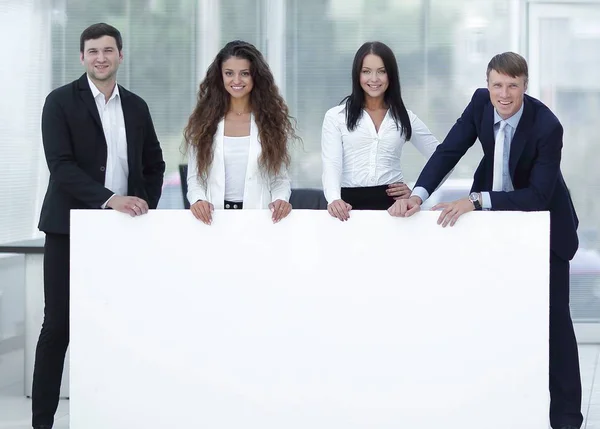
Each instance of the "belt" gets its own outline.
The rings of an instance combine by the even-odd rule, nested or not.
[[[224,209],[242,209],[243,207],[243,202],[236,202],[224,200]]]

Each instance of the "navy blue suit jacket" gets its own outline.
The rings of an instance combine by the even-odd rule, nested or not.
[[[509,161],[509,171],[515,190],[510,192],[492,192],[494,147],[495,141],[493,128],[494,110],[488,89],[478,89],[461,116],[424,167],[415,186],[423,187],[431,194],[478,138],[481,143],[484,155],[474,175],[473,192],[489,191],[493,210],[530,211],[550,211],[550,221],[551,225],[550,242],[551,251],[564,260],[572,259],[578,247],[577,227],[578,219],[571,198],[560,169],[563,129],[559,121],[549,108],[535,98],[525,95],[523,113],[512,140]]]

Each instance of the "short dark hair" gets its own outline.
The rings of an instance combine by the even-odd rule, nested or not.
[[[80,52],[83,53],[84,49],[85,41],[91,40],[98,39],[104,36],[110,36],[114,38],[116,42],[119,53],[122,49],[123,43],[121,33],[114,27],[108,24],[104,23],[98,23],[92,25],[88,27],[81,33],[80,40]]]
[[[489,75],[492,70],[515,78],[516,77],[524,76],[526,83],[528,80],[528,67],[526,59],[519,54],[512,52],[505,52],[496,55],[491,59],[488,65],[486,73],[486,78],[489,79]]]

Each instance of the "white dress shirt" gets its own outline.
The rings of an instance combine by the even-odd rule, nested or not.
[[[400,160],[406,139],[400,127],[397,127],[389,110],[386,114],[378,132],[368,113],[364,111],[354,131],[349,131],[346,125],[345,104],[329,109],[325,115],[322,131],[322,137],[323,187],[326,199],[329,203],[341,198],[341,187],[363,187],[385,185],[404,181]],[[428,159],[433,153],[439,143],[422,121],[413,112],[408,111],[412,129],[411,143]]]
[[[509,192],[514,190],[513,184],[509,172],[509,165],[510,151],[513,137],[522,115],[524,104],[522,104],[520,109],[511,117],[505,120],[506,123],[504,129],[504,149],[503,153],[504,157],[503,161],[504,163],[504,177],[503,182],[505,185],[505,191]],[[491,198],[489,192],[481,192],[482,198],[482,208],[486,210],[492,210]],[[497,136],[500,126],[501,121],[503,120],[494,108],[494,139]]]
[[[225,167],[225,200],[235,202],[243,202],[247,166],[250,143],[250,136],[236,137],[224,136],[223,141],[223,147]]]
[[[124,117],[117,83],[107,103],[105,97],[98,89],[88,75],[88,81],[95,101],[97,106],[105,137],[107,146],[107,156],[104,186],[116,195],[126,196],[128,188],[128,167],[127,144]],[[103,208],[107,205],[104,203]]]

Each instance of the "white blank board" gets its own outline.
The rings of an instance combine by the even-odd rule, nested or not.
[[[137,219],[112,211],[72,211],[71,234],[71,429],[139,428],[266,429],[417,429],[504,429],[518,425],[530,428],[548,427],[548,341],[549,219],[547,213],[478,212],[464,215],[453,229],[436,225],[437,213],[423,212],[409,218],[393,218],[385,212],[352,212],[349,222],[340,222],[323,211],[295,211],[279,224],[272,224],[268,210],[216,211],[211,227],[198,222],[189,211],[153,211]]]

